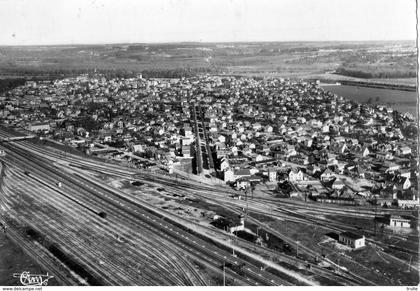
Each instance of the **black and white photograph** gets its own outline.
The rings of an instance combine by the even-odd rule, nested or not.
[[[419,281],[419,207],[418,0],[0,0],[0,291],[73,289],[96,286],[154,288],[165,286],[220,287],[237,286],[266,288],[270,286],[319,288],[323,286],[389,290],[418,291]]]

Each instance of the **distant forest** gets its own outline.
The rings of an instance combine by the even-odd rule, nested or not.
[[[340,67],[336,69],[336,74],[352,77],[368,79],[377,78],[385,79],[398,78],[416,78],[416,70],[412,70],[394,69],[396,70],[388,69],[372,69],[358,68],[354,69],[350,68]]]
[[[137,70],[115,69],[96,69],[98,70],[82,68],[81,69],[71,68],[42,68],[30,69],[26,68],[22,69],[20,68],[15,71],[13,69],[9,69],[7,73],[13,75],[13,74],[20,75],[29,79],[34,80],[33,76],[37,75],[36,79],[43,80],[53,80],[68,77],[73,77],[88,73],[100,73],[109,78],[129,78],[141,74],[147,78],[174,78],[191,77],[198,74],[213,73],[220,73],[223,71],[214,67],[195,67],[191,68],[179,68],[163,69],[159,68],[155,69]],[[24,77],[19,79],[10,79],[0,80],[5,82],[4,86],[0,82],[1,88],[10,88],[17,87],[13,84],[20,81],[22,84],[17,84],[17,86],[25,83]]]
[[[25,84],[26,80],[27,79],[21,78],[13,78],[11,79],[0,79],[0,94],[1,94],[14,88]]]

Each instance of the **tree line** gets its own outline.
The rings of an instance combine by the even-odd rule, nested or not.
[[[109,68],[63,68],[51,68],[46,67],[42,68],[9,68],[1,70],[3,74],[26,77],[27,79],[52,80],[68,77],[75,77],[84,74],[102,74],[108,78],[130,78],[141,74],[145,77],[150,78],[173,78],[192,77],[198,74],[215,73],[221,73],[222,69],[214,67],[177,68],[167,69],[158,68],[154,69],[148,69],[144,70],[140,68],[139,69]]]
[[[352,77],[362,78],[366,79],[377,78],[383,78],[383,79],[387,78],[391,79],[392,78],[416,78],[416,71],[408,69],[406,70],[398,69],[390,70],[380,69],[373,71],[366,70],[360,69],[352,69],[340,67],[336,70],[336,74]]]

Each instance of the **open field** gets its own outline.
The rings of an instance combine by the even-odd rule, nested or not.
[[[324,78],[336,80],[345,79],[357,80],[359,76],[343,76],[333,73],[337,70],[370,71],[387,72],[381,75],[373,74],[370,78],[385,78],[390,82],[402,83],[415,84],[415,44],[412,40],[400,42],[298,42],[246,43],[187,43],[90,45],[27,47],[0,47],[0,76],[59,77],[97,71],[113,74],[135,74],[142,73],[146,76],[175,76],[192,73],[220,73],[259,76],[269,76],[295,78]],[[400,74],[407,71],[407,75]]]

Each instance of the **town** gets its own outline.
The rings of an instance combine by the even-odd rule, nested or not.
[[[177,285],[391,285],[411,284],[418,280],[417,271],[418,195],[417,129],[414,117],[409,113],[401,113],[386,105],[353,102],[330,92],[318,81],[212,75],[178,78],[108,77],[104,74],[94,73],[54,80],[32,81],[4,92],[0,98],[0,152],[2,204],[0,224],[5,235],[15,241],[38,262],[40,252],[60,285],[164,284]],[[158,258],[158,262],[149,262],[143,276],[138,277],[138,260]],[[97,251],[98,236],[105,239]],[[370,272],[361,273],[360,264]],[[186,252],[187,256],[179,257],[180,252]]]
[[[25,129],[48,141],[67,144],[85,153],[122,162],[133,167],[166,172],[210,184],[224,184],[245,192],[257,192],[262,189],[270,189],[269,194],[279,197],[349,205],[375,205],[382,207],[414,208],[418,206],[418,169],[415,120],[411,114],[397,112],[384,105],[359,104],[328,92],[315,82],[263,78],[259,79],[233,76],[204,76],[176,79],[146,79],[141,77],[107,79],[104,75],[96,74],[51,81],[31,81],[0,96],[1,106],[1,122],[11,127]],[[235,198],[241,198],[242,191]]]

